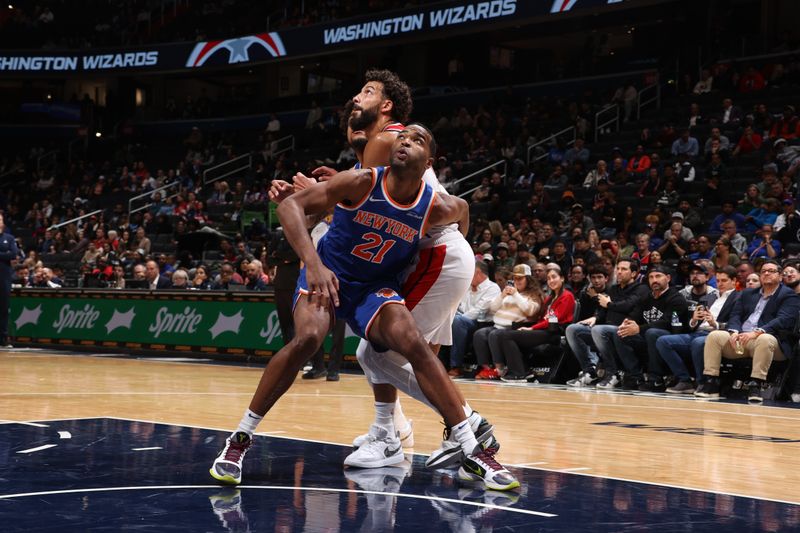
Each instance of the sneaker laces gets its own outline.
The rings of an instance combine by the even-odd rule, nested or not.
[[[489,449],[481,449],[475,456],[479,458],[491,468],[494,470],[503,470],[503,467],[496,461],[495,456],[496,452]]]
[[[241,457],[245,452],[248,447],[247,443],[251,442],[249,438],[245,443],[230,441],[227,449],[225,455],[225,460],[233,462],[238,463]]]

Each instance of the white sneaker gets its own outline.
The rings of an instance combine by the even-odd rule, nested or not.
[[[586,387],[590,386],[596,379],[589,372],[581,371],[576,378],[570,380],[566,383],[568,386],[577,388]]]
[[[403,448],[413,448],[414,444],[413,423],[413,419],[408,419],[408,426],[403,430],[397,432]],[[353,441],[353,448],[357,449],[368,442],[370,439],[370,435],[368,432],[357,437]]]
[[[458,472],[458,478],[463,481],[483,481],[486,487],[493,490],[505,491],[520,487],[520,484],[516,477],[503,466],[495,460],[494,454],[478,448],[478,451],[466,456]]]
[[[370,429],[368,442],[364,444],[345,458],[344,463],[347,466],[363,468],[375,468],[395,465],[401,463],[405,459],[401,442],[397,435],[390,435],[386,429],[373,424]]]
[[[447,468],[460,465],[464,458],[464,454],[460,445],[451,434],[450,428],[445,428],[443,436],[443,440],[439,448],[432,453],[426,461],[426,467],[430,469]],[[492,449],[495,453],[499,450],[500,446],[499,442],[493,437],[493,426],[484,418],[474,412],[476,415],[470,423],[477,440],[483,449]]]
[[[621,382],[618,376],[614,374],[610,375],[611,376],[606,376],[599,382],[594,386],[599,389],[613,389],[619,387]]]
[[[791,395],[791,399],[793,403],[800,403],[800,393],[792,393]]]

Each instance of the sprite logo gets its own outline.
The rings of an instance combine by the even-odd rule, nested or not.
[[[278,319],[278,314],[276,310],[274,310],[268,315],[266,326],[260,330],[259,335],[262,338],[266,339],[266,344],[271,344],[274,338],[281,335],[280,325]]]
[[[198,324],[202,321],[203,315],[198,313],[193,308],[186,306],[182,312],[175,313],[171,313],[167,307],[163,307],[159,308],[156,314],[155,320],[148,328],[149,332],[154,333],[154,337],[157,338],[163,333],[196,333]]]
[[[86,304],[83,308],[73,309],[67,304],[62,306],[59,312],[58,318],[52,325],[59,334],[65,329],[92,329],[95,325],[95,321],[100,317],[100,313],[92,304]]]

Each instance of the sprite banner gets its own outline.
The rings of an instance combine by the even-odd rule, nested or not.
[[[12,295],[9,329],[12,336],[23,342],[112,346],[189,351],[267,355],[277,351],[284,345],[274,302],[264,296],[189,292],[164,294],[159,293],[72,291],[71,295],[58,291],[47,292],[21,290]],[[359,340],[349,329],[345,344],[345,354],[353,355]],[[325,343],[329,349],[330,336]]]

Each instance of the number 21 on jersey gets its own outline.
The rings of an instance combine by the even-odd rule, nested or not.
[[[382,262],[385,255],[394,245],[396,241],[391,239],[383,239],[380,235],[370,232],[363,235],[365,242],[355,246],[351,253],[362,260],[378,264]]]

